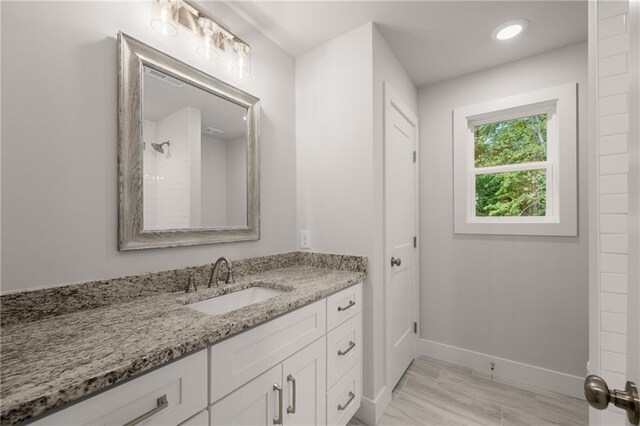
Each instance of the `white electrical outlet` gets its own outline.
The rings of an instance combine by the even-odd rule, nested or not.
[[[300,247],[304,249],[310,249],[310,231],[308,230],[301,230],[300,233]]]

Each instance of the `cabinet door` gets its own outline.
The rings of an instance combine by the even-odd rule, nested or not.
[[[323,337],[287,359],[283,364],[284,404],[284,425],[324,425],[326,421],[326,401],[325,397],[326,383],[326,338]]]
[[[209,426],[209,414],[207,409],[200,411],[200,412],[179,425],[180,426]]]
[[[231,393],[214,404],[210,408],[210,425],[257,425],[270,426],[274,424],[279,415],[279,405],[285,402],[278,399],[282,397],[282,392],[274,389],[274,385],[282,387],[282,365],[279,364]]]

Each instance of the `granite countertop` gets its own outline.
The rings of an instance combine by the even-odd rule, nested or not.
[[[1,395],[0,424],[15,424],[90,394],[184,355],[205,348],[209,345],[322,298],[363,280],[366,275],[366,260],[359,262],[360,268],[331,269],[331,262],[301,261],[296,257],[274,269],[257,271],[245,267],[245,274],[237,278],[235,284],[222,284],[217,288],[208,289],[201,283],[198,293],[170,292],[149,295],[93,308],[86,308],[58,315],[44,315],[41,319],[19,322],[6,321],[1,329],[2,337],[0,344],[1,364],[0,377]],[[211,316],[188,307],[184,304],[253,286],[264,286],[287,291],[271,299],[218,316]]]

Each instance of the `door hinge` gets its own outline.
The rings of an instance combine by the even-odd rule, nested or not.
[[[413,322],[413,330],[414,334],[417,334],[417,330],[418,326],[417,322]]]
[[[416,248],[417,248],[417,238],[415,235],[413,238],[413,247]]]
[[[417,158],[417,154],[415,150],[414,149],[412,156],[413,154],[413,163],[416,163]]]

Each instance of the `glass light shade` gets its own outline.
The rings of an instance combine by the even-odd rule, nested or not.
[[[175,18],[182,4],[182,0],[157,0],[153,2],[153,6],[151,24],[152,28],[164,36],[171,37],[175,37],[178,32],[178,25]]]
[[[214,21],[203,17],[198,19],[199,37],[198,46],[196,50],[199,55],[207,59],[216,59],[224,50],[224,36],[218,25]]]
[[[246,44],[240,41],[233,41],[233,49],[234,53],[233,58],[231,72],[240,78],[243,78],[249,76],[251,72],[251,51],[250,47]]]

